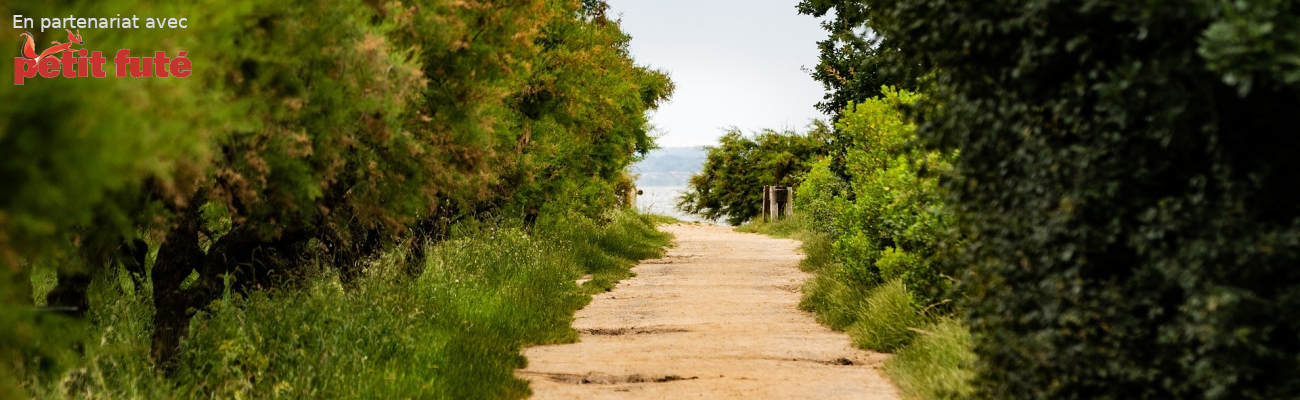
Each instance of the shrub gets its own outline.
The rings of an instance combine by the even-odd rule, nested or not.
[[[950,296],[950,277],[956,268],[944,248],[960,240],[952,232],[950,214],[942,200],[943,192],[938,185],[938,174],[948,169],[953,157],[915,147],[915,127],[903,111],[920,100],[919,95],[886,87],[882,89],[884,96],[853,104],[845,110],[836,126],[841,135],[852,143],[845,154],[848,190],[827,200],[825,191],[836,189],[835,179],[825,176],[830,170],[818,170],[818,180],[806,180],[799,190],[808,192],[809,203],[827,204],[833,217],[825,230],[835,236],[833,248],[836,261],[844,266],[853,282],[870,287],[889,279],[901,278],[919,302],[926,305],[944,303]]]
[[[865,292],[862,288],[849,285],[837,278],[834,273],[823,272],[815,275],[805,283],[802,289],[803,295],[799,305],[800,309],[815,313],[818,321],[836,330],[845,330],[857,320],[862,309],[859,304],[865,297]]]
[[[809,171],[797,187],[794,200],[794,208],[799,218],[805,221],[807,229],[834,236],[840,233],[835,228],[835,219],[839,216],[839,211],[845,207],[843,198],[848,192],[847,182],[830,170],[830,161],[829,157],[824,157],[813,163]]]

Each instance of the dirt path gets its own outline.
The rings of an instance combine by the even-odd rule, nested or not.
[[[578,312],[573,327],[582,333],[579,343],[533,347],[524,351],[530,365],[516,374],[530,381],[537,399],[645,398],[662,399],[692,398],[721,398],[898,399],[896,390],[877,370],[886,356],[852,348],[847,337],[818,324],[811,315],[796,308],[800,296],[798,289],[808,275],[798,270],[798,241],[734,232],[730,228],[700,225],[675,225],[665,228],[676,236],[677,245],[662,259],[646,261],[634,269],[638,276],[622,281],[613,291],[597,295],[589,306]]]

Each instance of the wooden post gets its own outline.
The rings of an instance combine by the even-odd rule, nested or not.
[[[793,187],[787,187],[787,191],[785,213],[786,217],[790,217],[794,215],[794,199],[795,193]]]
[[[772,195],[770,196],[772,201],[771,212],[771,220],[774,222],[780,220],[780,207],[781,203],[780,200],[781,190],[780,192],[781,187],[775,185],[771,187]]]
[[[774,222],[792,216],[794,211],[793,206],[794,188],[789,186],[765,185],[762,188],[762,202],[760,215],[763,222]]]
[[[769,210],[771,214],[770,218],[773,223],[779,220],[779,201],[777,197],[778,195],[778,186],[774,185],[770,187],[771,194],[769,196],[771,203]]]
[[[788,186],[780,186],[780,193],[778,199],[780,201],[778,209],[778,215],[780,219],[784,219],[788,208]]]
[[[775,191],[776,187],[772,185],[768,185],[768,199],[769,203],[768,208],[769,217],[770,222],[776,222],[776,215],[774,214],[777,203],[775,197]]]

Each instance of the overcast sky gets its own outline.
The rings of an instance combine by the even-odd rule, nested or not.
[[[727,126],[736,126],[748,133],[763,128],[804,128],[812,119],[826,117],[813,107],[822,98],[823,88],[802,69],[815,67],[817,60],[816,42],[826,36],[816,18],[796,13],[797,0],[608,0],[611,16],[621,17],[623,30],[632,36],[631,52],[638,63],[667,71],[677,87],[671,101],[653,113],[651,120],[661,138],[657,142],[664,147],[712,145]]]

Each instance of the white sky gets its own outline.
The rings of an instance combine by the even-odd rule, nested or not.
[[[667,71],[677,87],[672,99],[651,115],[661,147],[712,145],[728,126],[737,126],[747,133],[761,129],[803,128],[813,119],[826,117],[814,108],[825,91],[802,68],[816,67],[818,52],[815,43],[826,36],[817,19],[796,13],[797,0],[609,0],[611,17],[621,17],[623,30],[632,36],[630,48],[636,63]]]

